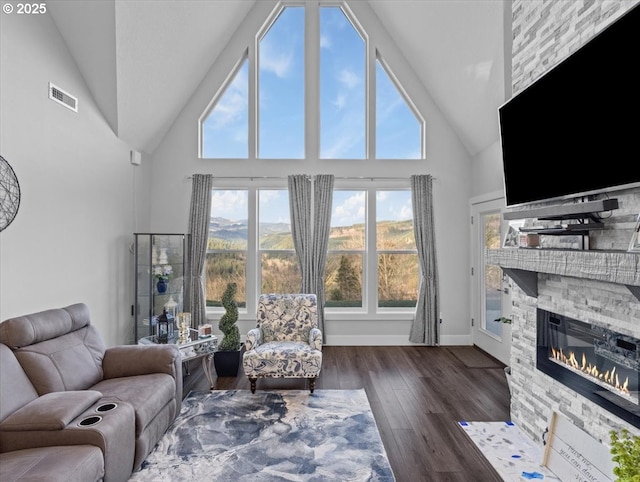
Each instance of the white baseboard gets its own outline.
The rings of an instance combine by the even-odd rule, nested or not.
[[[361,335],[346,335],[326,336],[324,341],[325,345],[332,346],[416,346],[420,345],[409,341],[408,335]],[[473,345],[470,335],[441,335],[440,346]]]

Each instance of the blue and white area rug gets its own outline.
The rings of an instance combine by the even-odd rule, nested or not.
[[[192,393],[184,400],[181,414],[142,465],[141,469],[132,475],[130,481],[276,481],[395,481],[394,477],[365,392],[361,390],[317,390],[312,394],[306,390],[271,391],[223,390],[204,393]]]

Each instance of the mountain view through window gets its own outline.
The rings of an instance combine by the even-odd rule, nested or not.
[[[373,261],[378,267],[378,307],[383,308],[414,307],[416,302],[418,287],[418,264],[413,229],[410,190],[377,190],[371,194],[366,190],[335,190],[334,194],[325,277],[325,295],[327,308],[364,308],[365,268]],[[239,306],[245,306],[247,289],[247,266],[256,252],[259,284],[258,289],[261,293],[280,292],[298,293],[301,285],[301,276],[292,238],[287,189],[221,190],[212,191],[212,206],[206,269],[207,278],[206,291],[208,306],[218,306],[227,283],[234,282],[239,286],[236,298]],[[366,241],[368,201],[376,202],[376,250],[368,250]],[[249,198],[256,198],[256,209],[249,209]],[[257,233],[257,240],[252,242],[251,232]]]

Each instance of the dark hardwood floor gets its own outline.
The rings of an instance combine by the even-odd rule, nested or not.
[[[501,421],[509,419],[509,394],[502,363],[490,357],[476,347],[426,347],[406,346],[382,347],[360,346],[356,347],[324,346],[323,351],[323,367],[315,389],[365,389],[397,482],[415,481],[498,481],[502,480],[458,425],[458,421]],[[184,380],[185,396],[190,390],[207,391],[209,387],[198,360],[190,362],[190,374]],[[306,381],[294,379],[262,379],[257,381],[257,389],[306,389]],[[249,383],[241,368],[238,377],[217,379],[215,389],[249,389]]]

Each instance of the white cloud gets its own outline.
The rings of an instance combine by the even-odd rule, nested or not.
[[[346,104],[347,96],[343,93],[341,93],[337,95],[336,99],[332,101],[332,104],[339,110],[343,109]]]
[[[273,222],[290,224],[289,203],[289,197],[286,190],[276,189],[259,190],[259,216],[260,222]]]
[[[343,135],[337,136],[333,136],[327,146],[323,146],[321,154],[324,159],[337,159],[344,158],[352,146],[359,142],[359,138],[356,134],[352,135],[346,131]]]
[[[379,123],[383,122],[389,118],[393,117],[393,115],[397,108],[402,107],[405,103],[403,97],[398,96],[392,101],[382,102],[378,102],[377,107],[378,107],[377,114],[377,118]]]
[[[332,38],[326,35],[321,35],[320,38],[320,48],[327,48],[327,49],[332,47]]]
[[[349,89],[352,89],[356,87],[360,84],[360,79],[357,74],[350,70],[345,68],[341,70],[338,76],[338,81]]]
[[[352,90],[360,84],[360,78],[356,74],[351,71],[347,69],[340,70],[338,77],[338,81],[348,90]],[[335,98],[330,102],[339,111],[344,109],[348,105],[349,101],[349,96],[346,91],[342,91],[337,93]]]
[[[353,157],[353,152],[365,154],[363,149],[365,133],[363,110],[359,111],[348,105],[353,103],[353,99],[347,96],[347,104],[344,109],[342,115],[338,116],[332,123],[327,123],[322,126],[327,130],[322,139],[321,152],[322,158],[331,159]]]
[[[248,139],[248,130],[246,124],[245,125],[239,126],[234,130],[231,129],[230,136],[233,141],[237,143],[246,144]]]
[[[292,68],[294,55],[292,51],[286,52],[276,52],[269,43],[262,42],[260,46],[260,53],[259,60],[260,70],[274,73],[278,78],[286,78]]]
[[[226,128],[231,124],[240,120],[247,119],[248,96],[247,71],[243,67],[236,75],[224,92],[205,121],[205,128],[216,130]]]
[[[412,208],[410,203],[409,203],[402,206],[399,213],[398,214],[398,218],[399,220],[403,220],[412,219],[413,217],[413,213]]]
[[[215,190],[212,195],[211,211],[211,215],[217,217],[221,217],[232,220],[242,220],[247,218],[247,191],[233,190]]]
[[[226,127],[232,122],[242,117],[246,117],[246,110],[248,105],[246,96],[236,93],[232,93],[228,96],[224,96],[216,106],[210,117],[212,121],[210,127],[217,129]]]
[[[333,222],[335,225],[348,226],[356,223],[360,223],[364,222],[366,213],[365,202],[365,193],[364,191],[358,192],[347,198],[340,204],[335,207]]]
[[[411,198],[409,192],[401,191],[378,191],[376,194],[376,198],[378,209],[377,220],[389,220],[396,221],[412,219],[413,215]]]
[[[260,190],[260,204],[261,208],[266,208],[272,203],[277,203],[282,197],[284,191],[280,190]]]

